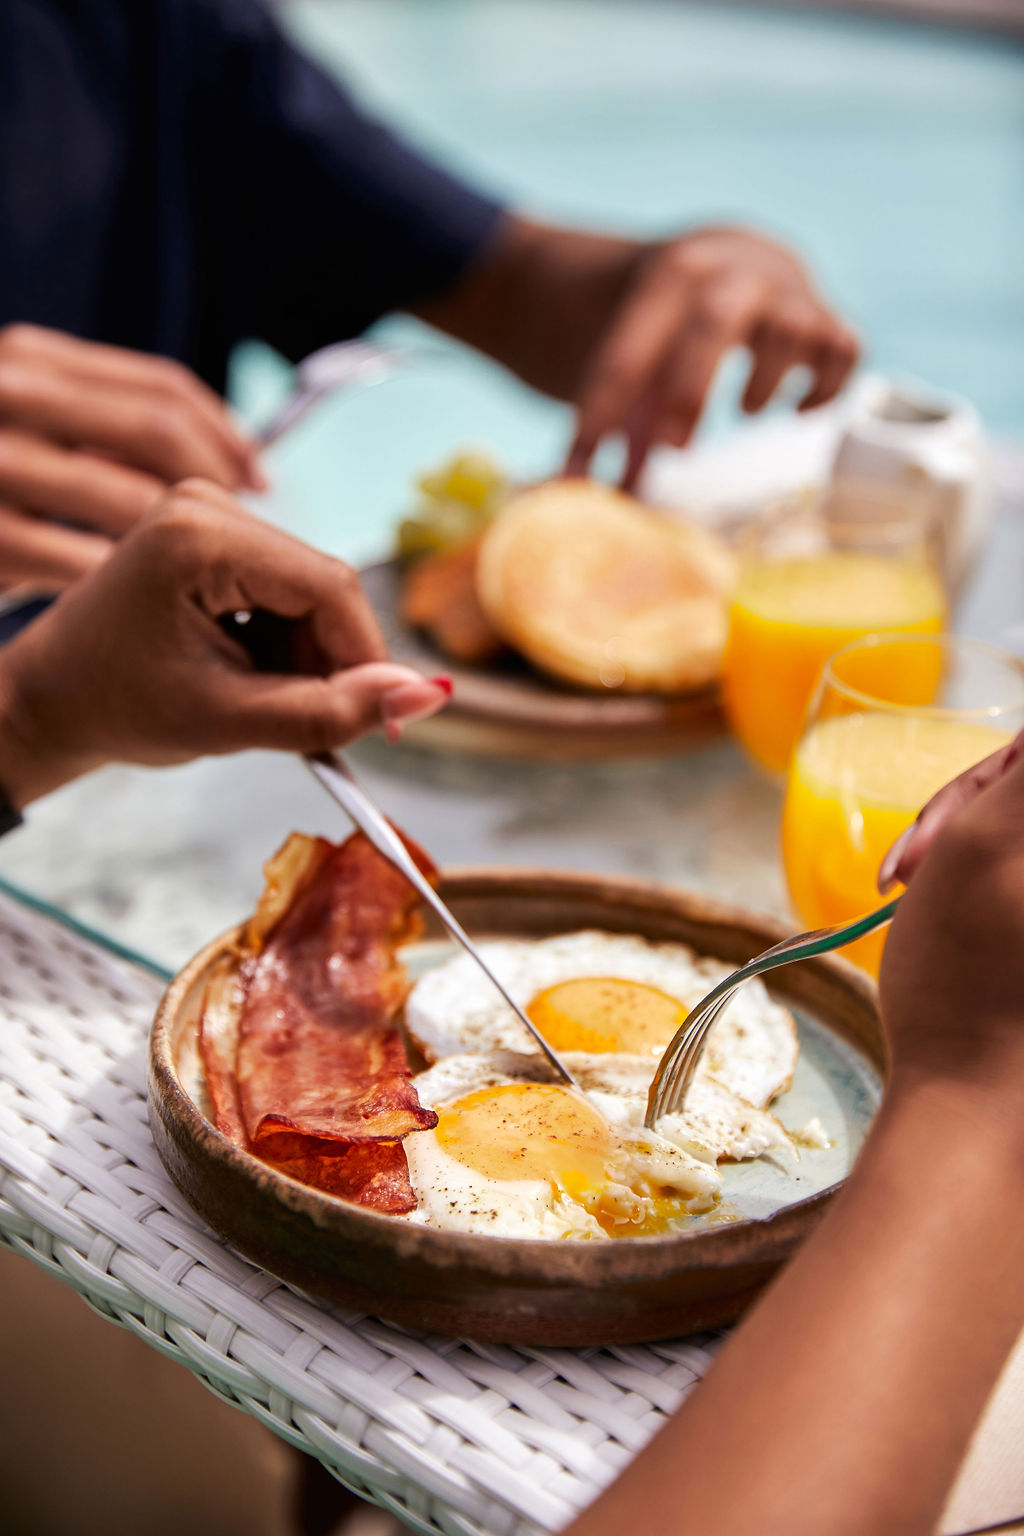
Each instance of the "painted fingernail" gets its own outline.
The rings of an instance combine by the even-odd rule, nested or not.
[[[430,683],[443,690],[447,697],[451,697],[454,691],[454,684],[450,675],[446,674],[441,674],[429,679]]]
[[[398,685],[387,691],[381,699],[380,710],[388,739],[392,741],[391,728],[431,715],[445,704],[451,693],[450,679],[440,680],[421,679]]]
[[[897,872],[903,855],[908,847],[916,827],[916,822],[903,831],[890,847],[880,866],[877,879],[877,886],[880,894],[886,894],[897,881]]]

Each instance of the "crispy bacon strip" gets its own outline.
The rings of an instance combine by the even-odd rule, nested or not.
[[[203,1001],[199,1035],[199,1052],[215,1124],[221,1132],[242,1147],[248,1146],[236,1078],[236,1066],[240,1019],[244,999],[237,972],[237,960],[226,956],[219,964],[208,982]]]
[[[415,1208],[416,1202],[409,1179],[407,1158],[401,1141],[349,1144],[298,1137],[290,1145],[283,1137],[274,1140],[278,1156],[264,1159],[292,1178],[328,1193],[389,1214],[404,1214]]]
[[[358,834],[340,846],[294,834],[268,865],[266,890],[244,935],[237,977],[243,991],[242,1007],[232,1006],[227,982],[215,976],[207,992],[201,1029],[201,1051],[218,1128],[297,1179],[383,1211],[406,1211],[415,1207],[401,1137],[436,1124],[436,1115],[419,1104],[395,1019],[407,993],[406,977],[394,950],[419,932],[416,891]],[[410,845],[419,865],[433,875],[427,858]]]

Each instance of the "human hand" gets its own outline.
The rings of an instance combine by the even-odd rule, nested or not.
[[[264,487],[254,445],[236,425],[222,400],[186,368],[170,360],[88,342],[54,331],[27,325],[11,325],[0,332],[0,583],[33,580],[57,590],[99,565],[119,538],[150,508],[169,485],[191,475],[201,475],[230,490]]]
[[[347,566],[248,516],[226,492],[200,481],[188,481],[168,494],[117,547],[101,568],[69,590],[0,652],[0,783],[15,808],[110,760],[157,765],[255,747],[307,752],[335,747],[383,724],[393,738],[402,723],[434,712],[450,695],[448,680],[427,681],[409,668],[390,663],[377,624],[356,576]],[[288,644],[288,670],[259,672],[241,642],[226,632],[220,621],[241,612],[253,614],[253,622],[272,614]]]
[[[878,877],[878,890],[884,895],[898,883],[906,884],[913,875],[938,833],[952,815],[969,804],[1016,762],[1024,747],[1024,731],[1017,737],[945,785],[927,802],[914,821],[891,846],[881,864]]]
[[[883,1010],[891,1041],[894,1084],[939,1080],[960,1092],[983,1091],[987,1115],[1011,1097],[1018,1115],[1024,1108],[1024,869],[1024,734],[943,788],[884,861],[880,882],[889,887],[897,878],[908,883],[885,947],[881,976]]]
[[[825,403],[839,391],[856,362],[860,347],[854,332],[822,300],[802,264],[789,250],[762,236],[739,229],[705,229],[652,247],[640,261],[585,372],[578,398],[577,432],[565,467],[568,475],[584,474],[601,439],[611,432],[624,432],[629,447],[622,485],[635,486],[651,446],[660,442],[682,447],[692,438],[720,361],[734,346],[747,346],[753,361],[741,403],[748,413],[766,406],[789,368],[804,364],[813,378],[798,407],[804,411]]]

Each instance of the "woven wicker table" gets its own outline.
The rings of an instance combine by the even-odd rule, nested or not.
[[[715,1342],[705,1337],[651,1346],[578,1351],[514,1349],[416,1335],[316,1303],[236,1255],[203,1226],[171,1184],[156,1156],[148,1127],[145,1085],[145,1038],[163,980],[160,975],[47,914],[0,894],[0,1241],[75,1288],[91,1306],[195,1373],[207,1386],[322,1463],[344,1484],[424,1532],[526,1536],[563,1527],[655,1432],[709,1366]]]

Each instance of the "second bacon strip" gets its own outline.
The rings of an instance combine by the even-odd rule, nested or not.
[[[401,1137],[436,1124],[436,1114],[418,1104],[396,1019],[406,994],[406,977],[394,951],[419,932],[418,895],[403,877],[358,833],[341,845],[293,836],[268,867],[268,888],[248,929],[237,979],[243,998],[236,1031],[226,1026],[213,985],[205,1007],[201,1041],[208,1083],[219,1127],[260,1157],[302,1181],[383,1211],[402,1212],[415,1208]],[[410,849],[427,874],[435,873],[419,849]]]

